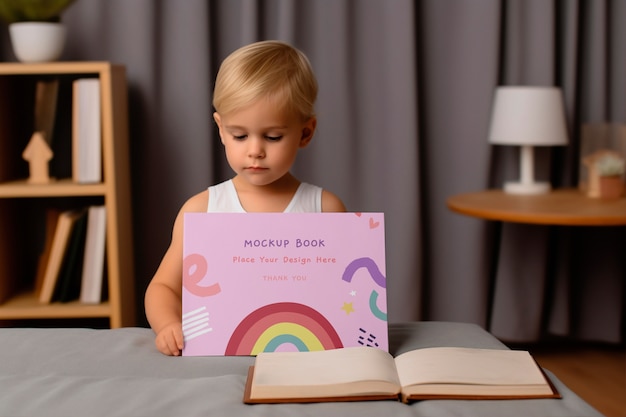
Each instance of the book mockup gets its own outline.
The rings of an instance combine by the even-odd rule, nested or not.
[[[314,351],[354,346],[369,346],[388,351],[384,215],[380,213],[187,213],[184,217],[183,248],[183,285],[182,292],[184,347],[183,356],[220,355],[255,355],[261,352]]]

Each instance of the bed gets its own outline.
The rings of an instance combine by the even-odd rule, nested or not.
[[[481,416],[602,417],[599,413],[564,385],[547,369],[548,375],[562,395],[562,399],[483,401],[428,400],[408,405],[393,401],[306,404],[244,405],[242,398],[247,371],[253,361],[253,357],[168,357],[159,353],[154,346],[152,330],[134,327],[109,330],[8,328],[0,329],[0,416],[125,416],[219,416],[232,417],[273,416],[357,416],[361,417],[402,416]],[[505,345],[477,325],[447,322],[416,322],[389,325],[390,351],[395,354],[419,347],[442,346],[460,346],[507,349]]]

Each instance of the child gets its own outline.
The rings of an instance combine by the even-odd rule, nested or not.
[[[179,355],[184,345],[181,320],[183,213],[191,212],[345,212],[344,204],[337,196],[316,186],[300,182],[290,172],[298,151],[310,143],[316,127],[314,104],[317,93],[317,83],[309,62],[304,54],[285,43],[274,41],[263,41],[240,48],[224,60],[217,75],[213,97],[214,117],[229,165],[236,174],[233,178],[192,196],[181,208],[174,223],[171,243],[147,289],[145,296],[146,316],[156,335],[155,343],[159,351],[167,355]]]

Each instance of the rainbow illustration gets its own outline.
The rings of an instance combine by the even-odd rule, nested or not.
[[[324,316],[314,309],[302,304],[285,302],[266,305],[252,312],[241,321],[231,336],[226,348],[225,355],[255,355],[264,351],[274,351],[287,344],[294,346],[299,351],[325,350],[343,347],[343,343],[334,328]]]

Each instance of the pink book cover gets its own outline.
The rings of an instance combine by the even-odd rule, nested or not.
[[[264,351],[310,351],[356,346],[371,346],[388,351],[384,213],[186,213],[184,219],[182,312],[183,331],[185,339],[184,356],[235,355],[249,356]]]

